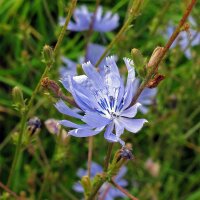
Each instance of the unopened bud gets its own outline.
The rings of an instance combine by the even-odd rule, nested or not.
[[[131,51],[132,58],[134,62],[134,66],[135,64],[136,68],[140,68],[144,66],[145,64],[145,59],[141,52],[139,52],[141,51],[135,48],[134,47]]]
[[[81,179],[81,183],[84,189],[84,192],[86,195],[87,196],[91,190],[91,182],[88,176],[83,176]]]
[[[164,47],[156,47],[153,52],[147,66],[150,67],[155,66],[162,55],[163,53]]]
[[[14,103],[14,107],[15,106],[17,110],[21,110],[22,112],[23,107],[25,110],[25,102],[23,96],[22,90],[17,86],[13,88],[12,93]]]
[[[43,48],[42,54],[43,58],[43,60],[42,61],[47,64],[52,64],[54,61],[54,54],[53,50],[49,45],[45,45]]]

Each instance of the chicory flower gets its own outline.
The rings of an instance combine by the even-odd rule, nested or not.
[[[102,199],[104,196],[104,199],[109,200],[113,200],[118,197],[122,197],[121,198],[125,197],[125,196],[122,192],[115,188],[110,184],[108,183],[104,183],[100,189],[99,192],[99,199]],[[124,165],[120,170],[118,174],[114,179],[116,183],[122,187],[124,187],[128,185],[128,183],[127,181],[123,179],[123,177],[127,171],[127,169]],[[95,178],[93,177],[98,173],[104,172],[101,166],[94,162],[92,162],[91,165],[91,178]],[[76,183],[73,187],[73,189],[77,192],[83,193],[85,191],[80,183]],[[78,170],[77,175],[80,179],[83,176],[87,175],[87,170],[85,170],[81,168],[81,169]]]
[[[133,65],[133,61],[127,58],[123,58],[128,71],[127,81],[125,87],[114,58],[114,57],[106,57],[106,63],[103,73],[99,73],[93,65],[89,62],[82,64],[83,71],[85,72],[85,75],[75,76],[67,75],[62,78],[61,82],[65,88],[71,93],[76,103],[82,111],[82,113],[77,112],[68,107],[61,99],[54,105],[60,113],[76,118],[85,123],[83,124],[77,124],[67,120],[62,120],[58,122],[65,127],[73,128],[74,129],[69,131],[69,134],[76,137],[87,137],[95,135],[101,132],[105,129],[104,138],[111,142],[120,142],[122,146],[125,143],[120,138],[125,129],[133,133],[137,133],[147,121],[146,119],[133,119],[137,113],[137,110],[141,103],[138,103],[131,105],[134,93],[135,71]]]
[[[114,15],[109,11],[104,14],[106,15],[103,15],[103,10],[101,6],[98,7],[96,13],[90,12],[88,11],[87,7],[83,5],[79,8],[76,8],[73,15],[74,21],[70,21],[68,26],[67,28],[68,30],[80,32],[81,31],[86,31],[90,29],[91,23],[93,23],[92,25],[92,29],[98,32],[108,32],[113,30],[118,27],[119,22],[119,18],[118,14],[114,14]],[[63,25],[65,21],[65,19],[61,17],[59,21],[60,25]],[[95,17],[94,15],[95,13]]]

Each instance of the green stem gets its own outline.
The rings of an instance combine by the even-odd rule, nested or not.
[[[22,145],[22,139],[25,131],[27,118],[34,99],[35,99],[37,93],[38,93],[41,83],[42,79],[46,76],[47,73],[50,69],[53,64],[54,63],[49,63],[51,64],[46,65],[45,69],[30,99],[25,111],[22,116],[21,121],[21,127],[19,135],[19,137],[15,153],[13,161],[11,166],[11,170],[9,175],[7,185],[9,186],[11,182],[11,179],[13,176],[16,166],[19,156],[21,147]],[[65,31],[67,27],[71,17],[74,9],[76,5],[77,0],[72,0],[71,2],[71,6],[68,13],[64,26],[63,26],[60,34],[54,49],[54,56],[56,55],[59,48],[63,39]]]
[[[59,37],[54,49],[54,54],[56,55],[59,48],[62,42],[63,38],[65,34],[65,32],[66,30],[71,17],[76,6],[77,0],[72,0],[71,2],[71,6],[68,13],[65,23],[62,29],[61,30]]]
[[[21,122],[21,132],[20,132],[18,141],[14,157],[11,167],[10,173],[8,178],[7,185],[8,186],[9,186],[11,182],[11,178],[13,177],[14,172],[16,168],[17,162],[19,157],[22,141],[22,137],[25,130],[25,125],[27,120],[26,119],[26,115],[24,115],[26,114],[22,115]]]
[[[110,44],[109,44],[104,52],[100,58],[95,65],[95,67],[99,67],[98,66],[102,61],[104,58],[108,53],[115,43],[117,43],[120,39],[122,35],[127,29],[131,23],[138,15],[141,9],[141,7],[143,0],[137,0],[133,2],[130,10],[130,14],[128,18],[120,30],[117,34],[113,39]]]
[[[107,154],[105,159],[104,168],[104,172],[106,172],[108,168],[110,159],[111,157],[112,150],[114,145],[114,143],[109,143],[108,145],[108,149]]]

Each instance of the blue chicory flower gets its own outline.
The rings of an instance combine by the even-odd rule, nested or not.
[[[122,197],[121,198],[125,197],[125,196],[122,192],[115,188],[110,184],[108,183],[104,183],[100,189],[98,199],[102,199],[104,196],[104,199],[109,200],[113,200],[118,197]],[[114,179],[116,183],[122,187],[124,187],[128,185],[128,183],[127,181],[123,179],[123,177],[127,171],[127,169],[124,165],[120,170],[118,174]],[[98,164],[94,162],[92,162],[91,165],[91,178],[95,178],[93,177],[98,173],[104,172],[103,171],[102,167]],[[73,189],[77,192],[83,193],[85,191],[80,183],[75,183],[73,187]],[[78,170],[77,175],[80,178],[86,175],[87,175],[87,170],[85,170],[81,168],[81,169]]]
[[[148,106],[153,104],[153,101],[157,92],[157,88],[151,88],[153,89],[145,88],[140,95],[137,101],[138,102],[142,105],[137,109],[142,113],[145,114],[147,113],[149,109],[148,110]],[[134,90],[134,95],[136,94],[137,90],[139,87],[140,80],[137,77],[136,79],[133,84],[134,84],[133,89],[134,87],[133,92]]]
[[[83,57],[79,57],[79,63],[84,63],[84,61],[90,61],[91,63],[91,64],[95,65],[96,63],[100,58],[104,52],[105,51],[105,47],[101,45],[92,43],[89,43],[88,48],[87,46],[87,51],[85,59]],[[79,64],[65,57],[62,57],[62,60],[63,64],[60,69],[60,75],[61,77],[65,75],[65,74],[76,75],[77,75],[77,65]],[[100,72],[104,70],[103,69],[105,64],[105,58],[104,58],[99,65],[99,68]]]
[[[94,66],[89,62],[82,64],[82,67],[86,75],[75,76],[67,75],[62,78],[61,82],[65,88],[71,93],[76,103],[82,111],[84,116],[68,107],[62,100],[58,101],[55,106],[60,113],[76,118],[81,120],[85,124],[77,124],[67,120],[62,120],[58,122],[66,127],[75,128],[69,132],[69,134],[76,137],[87,137],[95,135],[101,132],[105,127],[104,138],[111,142],[120,142],[122,146],[124,143],[120,137],[123,133],[125,129],[133,133],[137,133],[143,126],[143,124],[148,121],[145,119],[133,119],[137,113],[137,109],[142,104],[138,103],[134,105],[130,105],[133,98],[134,92],[135,71],[133,65],[133,61],[127,58],[123,58],[128,71],[126,86],[124,84],[113,56],[106,58],[106,64],[104,67],[104,73],[98,73]],[[112,132],[115,128],[115,134]]]
[[[118,27],[119,22],[119,18],[118,14],[116,14],[112,15],[112,14],[110,11],[106,12],[104,16],[103,15],[103,10],[101,6],[98,7],[96,13],[95,12],[95,16],[94,20],[93,17],[94,13],[88,11],[87,7],[85,6],[81,6],[80,8],[76,8],[73,15],[74,21],[70,21],[68,26],[67,29],[73,31],[77,31],[77,32],[89,30],[90,27],[92,22],[93,22],[92,29],[98,32],[108,32],[113,30]],[[59,20],[59,24],[62,25],[65,23],[65,19],[61,17]]]
[[[185,31],[180,32],[179,35],[172,45],[171,48],[173,48],[177,46],[181,47],[180,48],[188,59],[191,59],[191,47],[194,46],[199,45],[200,43],[200,32],[198,30],[194,30],[197,29],[197,25],[195,21],[192,17],[189,17],[189,21],[192,26],[192,28],[190,28],[189,33]],[[167,29],[167,37],[169,38],[172,34],[174,32],[175,28],[174,26],[170,25]]]

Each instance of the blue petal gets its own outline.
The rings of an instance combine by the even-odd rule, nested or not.
[[[83,117],[77,113],[70,108],[61,100],[59,100],[55,105],[56,108],[60,113],[70,116],[81,119]]]
[[[98,130],[94,130],[86,128],[84,129],[75,129],[68,132],[70,136],[71,135],[77,137],[88,137],[93,136],[101,132],[102,130],[103,129]]]
[[[116,74],[116,76],[120,77],[119,70],[116,64],[115,57],[113,56],[109,56],[111,57],[106,57],[106,63],[110,70],[113,74]]]
[[[131,119],[122,117],[121,116],[119,120],[127,130],[131,132],[136,133],[143,127],[144,123],[148,122],[147,121],[146,119]]]
[[[127,170],[128,169],[124,166],[122,166],[119,171],[117,175],[115,177],[115,181],[117,182],[126,174]]]
[[[124,103],[123,110],[127,108],[130,104],[133,98],[134,90],[133,91],[134,87],[133,89],[133,83],[135,79],[135,70],[133,65],[134,65],[133,61],[131,59],[125,58],[124,57],[124,61],[126,65],[128,72],[127,82],[126,85],[124,99]]]
[[[99,7],[97,10],[96,17],[95,17],[94,30],[101,32],[108,32],[114,30],[119,24],[119,16],[116,14],[112,16],[111,13],[111,12],[106,13],[104,17],[102,17],[102,7]]]
[[[67,74],[69,75],[73,75],[73,76],[77,74],[76,68],[77,70],[77,63],[76,63],[73,61],[65,57],[62,57],[62,61],[64,65],[62,65],[59,71],[60,72],[60,76],[62,77]]]
[[[69,77],[69,85],[71,92],[72,95],[75,101],[80,108],[85,111],[85,110],[89,110],[91,109],[90,106],[87,105],[87,102],[84,102],[84,99],[82,99],[83,95],[81,95],[80,91],[77,95],[76,86],[74,85],[75,81],[71,78],[73,77]]]
[[[85,124],[79,125],[81,124],[76,124],[67,120],[61,120],[57,122],[60,122],[58,123],[66,127],[73,128],[91,128],[87,125]]]
[[[95,87],[99,90],[103,89],[104,88],[103,81],[102,77],[100,75],[96,70],[94,66],[89,62],[82,64],[82,67],[84,71],[88,77],[88,78],[92,80],[95,85]]]
[[[86,112],[83,118],[82,117],[82,121],[86,123],[91,127],[93,128],[105,126],[109,123],[110,123],[111,120],[107,118],[103,117],[99,114],[95,112],[86,111]]]
[[[130,118],[136,117],[135,116],[137,113],[138,106],[139,107],[142,105],[140,103],[136,103],[136,104],[129,108],[123,111],[120,115],[121,116],[127,117]]]
[[[107,127],[104,134],[104,138],[110,142],[118,142],[118,139],[115,134],[112,133],[114,127],[113,123],[110,123]]]
[[[73,190],[77,192],[82,193],[84,192],[84,190],[81,184],[79,183],[75,183],[73,186]]]

